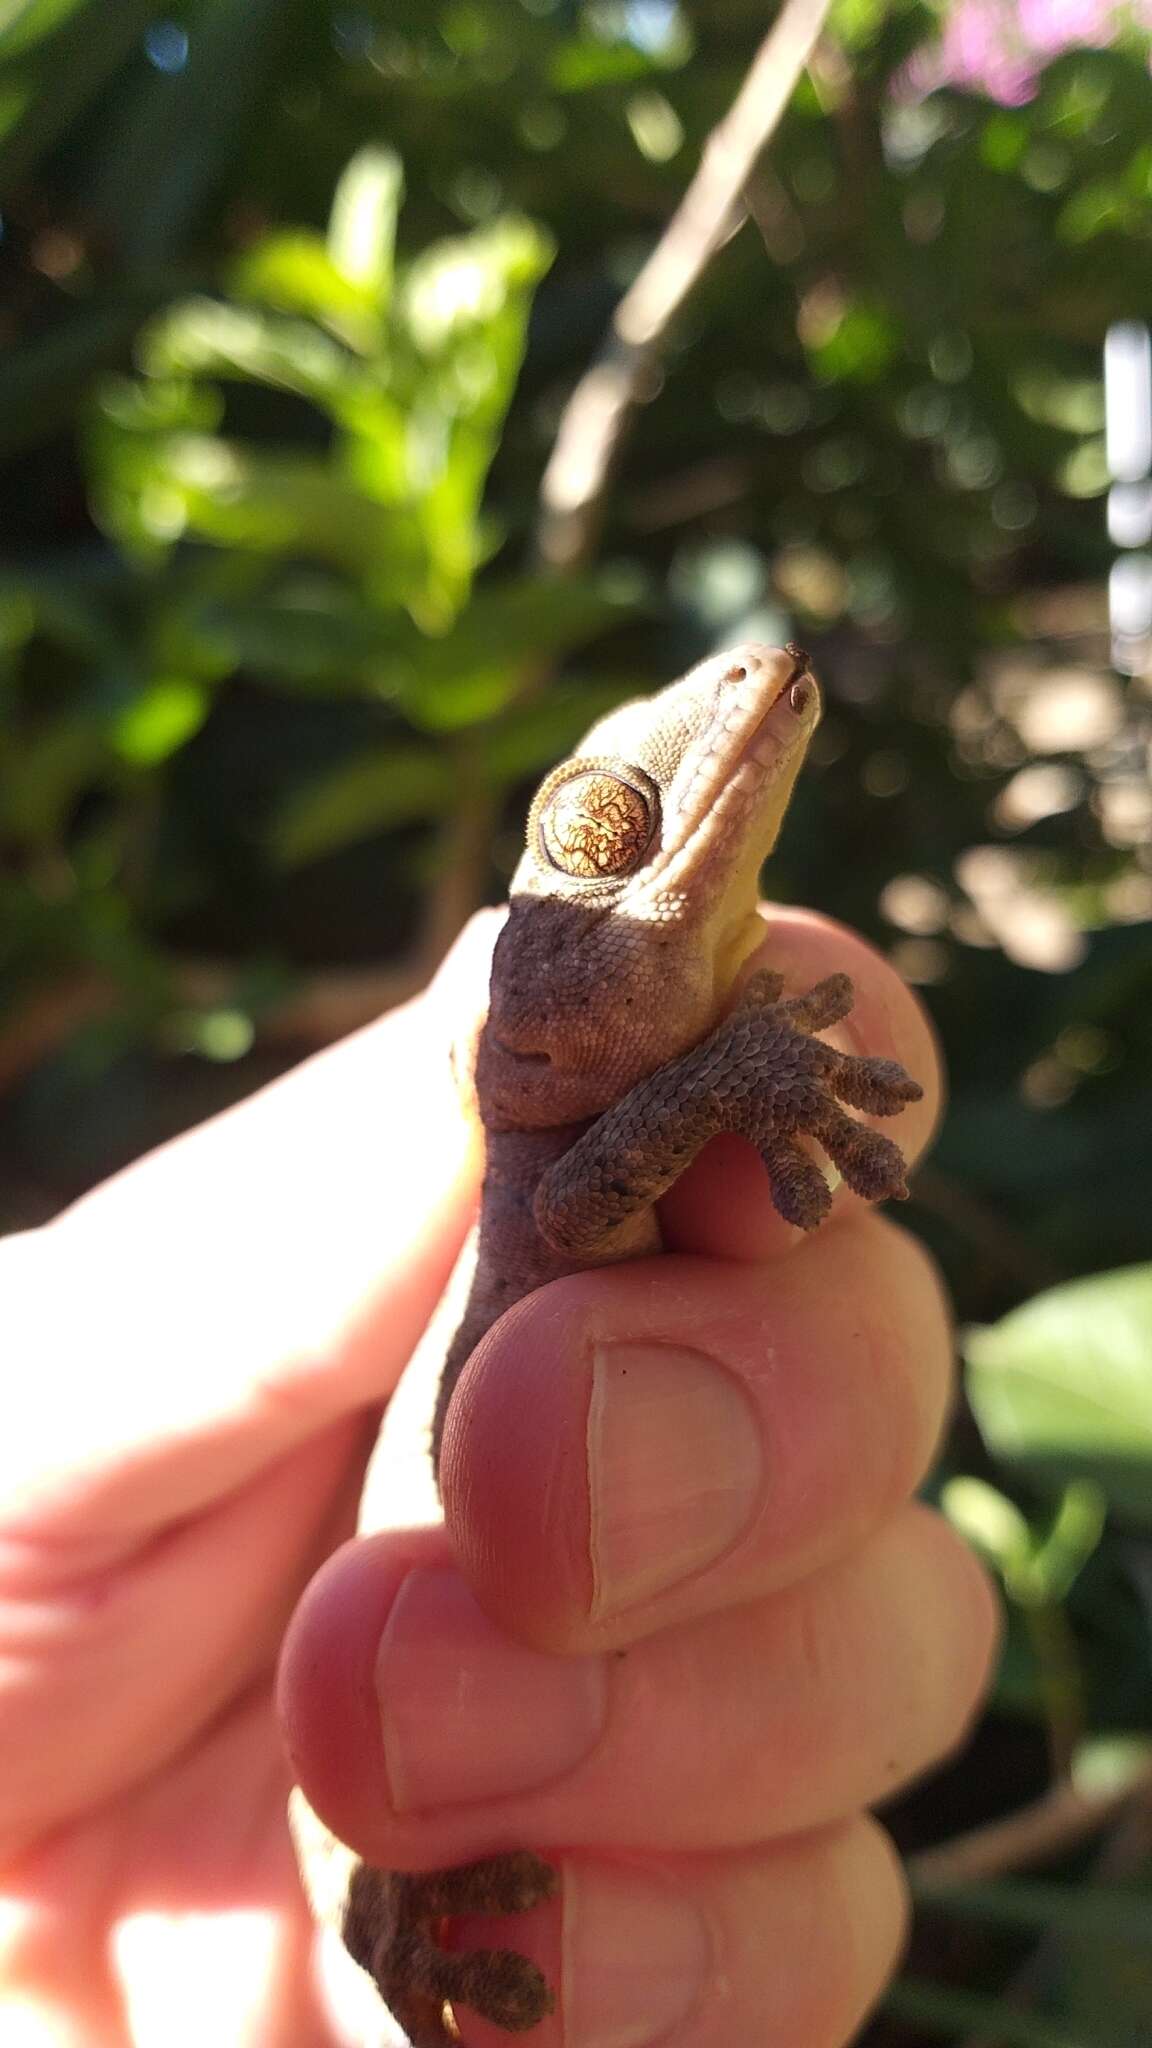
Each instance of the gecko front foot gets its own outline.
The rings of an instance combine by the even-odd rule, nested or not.
[[[641,1082],[604,1115],[544,1175],[535,1198],[536,1222],[547,1242],[570,1257],[592,1257],[628,1218],[666,1192],[711,1136],[738,1133],[756,1145],[766,1166],[775,1205],[786,1220],[806,1230],[817,1226],[829,1209],[832,1194],[824,1174],[799,1141],[814,1137],[850,1187],[871,1202],[907,1196],[904,1159],[896,1143],[846,1115],[842,1103],[873,1115],[895,1115],[923,1091],[895,1061],[845,1054],[812,1034],[840,1021],[851,1008],[854,990],[847,974],[832,975],[801,997],[782,998],[780,976],[766,972],[753,976],[735,1008],[703,1042]]]

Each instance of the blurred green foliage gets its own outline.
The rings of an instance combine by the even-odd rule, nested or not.
[[[1146,676],[1125,683],[1108,668],[1101,341],[1112,319],[1150,316],[1152,86],[1146,44],[1125,14],[1109,47],[1064,50],[1011,102],[925,81],[947,12],[912,0],[845,0],[747,196],[750,219],[710,263],[631,428],[594,571],[565,582],[533,570],[537,491],[567,392],[599,350],[612,306],[658,236],[765,29],[754,0],[362,0],[191,0],[173,15],[140,0],[12,0],[0,9],[0,508],[0,1128],[3,1219],[34,1219],[141,1147],[272,1071],[285,1004],[342,969],[428,961],[470,902],[502,894],[531,784],[608,702],[659,683],[735,635],[804,639],[827,682],[828,712],[771,875],[772,891],[860,924],[922,988],[943,1038],[955,1091],[944,1133],[909,1214],[943,1262],[966,1325],[969,1397],[935,1482],[940,1501],[1000,1574],[1010,1621],[985,1763],[960,1764],[953,1832],[1062,1773],[1141,1770],[1152,1722],[1152,1280],[1146,1259],[1152,1108],[1152,844]],[[1147,1855],[1104,1889],[1078,1849],[1051,1878],[926,1896],[923,1948],[873,2037],[1136,2048],[1152,2039]],[[896,1816],[909,1843],[941,1830],[940,1788]]]

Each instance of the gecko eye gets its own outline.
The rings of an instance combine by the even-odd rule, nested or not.
[[[658,820],[658,801],[655,789],[640,771],[620,772],[614,767],[589,762],[576,764],[556,780],[546,783],[537,800],[530,826],[550,864],[566,875],[583,881],[625,875],[638,866],[653,838]]]

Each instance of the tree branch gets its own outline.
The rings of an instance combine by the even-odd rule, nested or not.
[[[670,324],[716,252],[747,217],[742,192],[779,122],[822,29],[831,0],[788,0],[756,55],[731,108],[708,137],[696,172],[658,243],[616,309],[602,356],[578,382],[567,404],[542,484],[537,543],[539,557],[549,568],[569,573],[590,559],[598,534],[608,480],[629,416],[641,396]]]

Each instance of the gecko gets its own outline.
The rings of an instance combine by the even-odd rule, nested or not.
[[[907,1195],[899,1146],[846,1112],[893,1116],[923,1092],[894,1060],[843,1053],[818,1035],[848,1015],[854,990],[843,972],[789,996],[771,968],[748,971],[765,933],[757,908],[760,870],[774,848],[822,703],[804,650],[747,644],[705,661],[654,696],[621,705],[594,725],[575,754],[546,777],[529,811],[525,846],[492,958],[488,1013],[475,1050],[474,1089],[486,1147],[479,1217],[456,1294],[463,1304],[435,1371],[430,1432],[434,1474],[453,1390],[471,1352],[501,1314],[539,1286],[587,1267],[660,1250],[656,1204],[713,1135],[735,1132],[758,1148],[776,1208],[789,1223],[811,1231],[831,1208],[831,1177],[813,1153],[814,1140],[849,1187],[872,1202]],[[557,1892],[557,1871],[533,1851],[501,1854],[448,1871],[391,1874],[366,1865],[333,1837],[297,1790],[289,1813],[301,1869],[315,1912],[334,1926],[416,2048],[440,2048],[461,2038],[452,2014],[459,2004],[518,2034],[554,2010],[554,1995],[536,1965],[511,1950],[448,1950],[441,1938],[456,1915],[523,1912]]]

